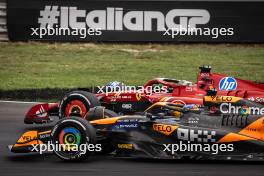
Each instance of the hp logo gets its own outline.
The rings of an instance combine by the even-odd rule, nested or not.
[[[237,86],[237,83],[235,79],[231,77],[225,77],[221,79],[219,83],[219,90],[225,90],[227,91],[232,90],[236,90]]]

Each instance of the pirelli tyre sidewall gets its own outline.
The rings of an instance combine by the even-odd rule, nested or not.
[[[77,139],[78,137],[78,140],[74,140],[74,141],[78,141],[78,146],[83,145],[96,145],[96,132],[92,125],[84,119],[77,117],[70,117],[68,118],[64,118],[57,122],[57,123],[52,130],[51,134],[51,138],[52,144],[66,144],[65,139],[67,135],[68,134],[72,134],[71,130],[76,132],[77,130],[77,134],[72,135]],[[60,150],[53,150],[53,151],[60,159],[68,161],[77,161],[81,160],[86,159],[91,155],[94,153],[91,151],[86,150],[85,152],[80,150],[72,152]]]
[[[88,112],[90,108],[97,106],[100,106],[100,102],[99,101],[95,95],[89,92],[85,91],[73,91],[66,94],[61,101],[59,105],[59,117],[60,119],[65,117],[72,116],[77,116],[84,117],[87,112]],[[80,109],[81,114],[70,114],[72,113],[67,111],[69,111],[69,106],[73,105],[73,106],[75,105],[71,103],[73,102],[77,102],[80,104],[75,106]]]

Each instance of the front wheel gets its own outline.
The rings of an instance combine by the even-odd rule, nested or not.
[[[90,109],[91,108],[98,106],[100,106],[100,102],[99,101],[95,95],[89,92],[83,91],[74,91],[67,93],[61,101],[59,107],[59,118],[61,119],[65,117],[74,116],[76,116],[84,118],[87,113]]]
[[[54,146],[54,151],[55,155],[59,157],[60,159],[68,161],[74,161],[88,158],[91,154],[97,151],[101,152],[101,148],[99,144],[96,144],[96,134],[95,130],[91,124],[87,121],[84,119],[77,117],[72,117],[68,118],[65,118],[57,122],[57,123],[52,130],[51,135],[51,139],[52,143]]]

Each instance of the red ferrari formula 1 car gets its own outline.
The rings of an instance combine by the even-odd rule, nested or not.
[[[130,114],[143,111],[152,104],[158,102],[169,102],[183,104],[190,104],[203,105],[203,97],[209,94],[213,94],[225,96],[234,96],[244,98],[264,105],[264,84],[253,82],[215,73],[211,73],[211,66],[202,66],[198,75],[197,83],[193,83],[188,81],[164,78],[158,78],[148,81],[145,85],[135,89],[124,90],[121,88],[128,88],[121,83],[115,82],[103,87],[99,87],[99,91],[92,93],[87,91],[79,90],[67,93],[59,103],[42,103],[34,106],[28,111],[24,120],[25,123],[46,123],[52,120],[50,116],[58,116],[61,118],[71,116],[77,116],[84,117],[89,110],[89,109],[100,105],[117,113],[124,114]],[[119,87],[118,92],[117,89],[111,89]],[[107,90],[115,90],[110,92]]]

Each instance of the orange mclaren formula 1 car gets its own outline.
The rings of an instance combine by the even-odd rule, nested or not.
[[[154,103],[162,101],[165,102],[169,102],[181,104],[192,104],[203,105],[203,96],[207,95],[210,90],[215,89],[217,95],[226,96],[234,96],[244,98],[264,105],[264,84],[256,83],[253,82],[215,73],[211,73],[211,67],[207,66],[202,66],[198,75],[197,83],[193,83],[188,81],[163,78],[158,78],[148,81],[144,86],[140,86],[137,90],[133,89],[128,92],[126,86],[118,82],[112,82],[104,87],[100,87],[93,94],[84,90],[79,90],[67,93],[58,103],[42,103],[34,106],[28,111],[24,120],[25,123],[46,123],[52,121],[51,116],[58,116],[61,118],[74,115],[75,116],[84,117],[90,108],[101,105],[119,114],[133,114],[136,112],[141,112]]]
[[[206,96],[204,99],[205,108],[200,108],[195,105],[180,105],[176,103],[164,102],[157,102],[141,114],[113,117],[103,114],[94,116],[89,113],[90,117],[85,117],[86,119],[78,117],[67,117],[59,120],[55,126],[45,131],[33,130],[25,132],[14,145],[10,145],[9,148],[12,152],[47,152],[48,146],[60,158],[64,160],[78,160],[88,158],[92,153],[109,154],[121,157],[141,157],[179,159],[183,158],[202,159],[233,160],[264,160],[264,118],[263,105],[239,97],[225,96]]]

